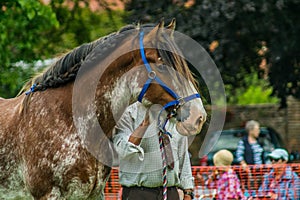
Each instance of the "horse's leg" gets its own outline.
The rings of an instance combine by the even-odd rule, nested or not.
[[[54,176],[53,171],[48,165],[44,165],[40,164],[43,162],[38,162],[39,160],[35,159],[37,160],[32,159],[29,155],[25,158],[32,161],[30,162],[25,162],[23,166],[24,168],[24,180],[26,187],[34,199],[38,200],[43,199],[60,199],[61,193],[60,189],[57,187],[54,181]]]

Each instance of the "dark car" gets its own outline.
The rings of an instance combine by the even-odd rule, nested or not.
[[[234,165],[239,164],[236,159],[236,152],[238,144],[242,137],[246,135],[246,130],[244,129],[231,129],[229,130],[224,130],[220,132],[222,133],[215,133],[219,135],[220,135],[216,143],[214,144],[206,144],[212,146],[213,146],[211,150],[207,155],[200,158],[200,161],[201,165],[213,165],[213,155],[218,151],[222,149],[226,149],[232,152],[234,156],[234,160],[232,164]],[[260,130],[259,141],[263,146],[265,153],[264,157],[265,159],[265,163],[268,163],[267,155],[274,149],[277,148],[284,147],[282,140],[280,136],[274,129],[267,127],[261,127]],[[210,143],[214,143],[213,141]]]

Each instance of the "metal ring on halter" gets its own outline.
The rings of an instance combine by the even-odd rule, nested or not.
[[[150,71],[148,74],[148,78],[154,80],[156,76],[156,72],[154,71]]]
[[[178,107],[179,107],[185,104],[186,102],[184,98],[183,97],[179,97],[181,98],[177,99],[178,103]]]

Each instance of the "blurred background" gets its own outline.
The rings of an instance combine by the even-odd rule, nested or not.
[[[242,128],[247,120],[253,119],[259,121],[266,130],[274,130],[278,143],[270,139],[271,149],[278,145],[287,148],[293,157],[293,163],[299,161],[300,139],[300,25],[299,20],[300,0],[239,0],[235,1],[227,0],[150,0],[49,0],[0,0],[0,97],[11,98],[15,96],[27,80],[50,63],[58,56],[84,43],[89,42],[115,31],[128,24],[143,23],[157,23],[163,16],[167,24],[176,17],[177,25],[176,30],[189,36],[203,46],[214,60],[221,74],[225,85],[227,100],[227,108],[219,108],[219,112],[226,112],[226,120],[223,131],[231,130],[233,137],[240,137],[240,131],[234,131]],[[204,161],[197,155],[205,134],[205,127],[203,133],[197,136],[190,147],[192,163],[197,165]],[[208,91],[201,89],[204,84],[200,75],[198,78],[201,92],[208,111],[211,109]]]

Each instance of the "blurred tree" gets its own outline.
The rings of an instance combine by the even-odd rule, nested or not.
[[[246,87],[239,88],[235,88],[237,96],[231,100],[230,98],[228,102],[233,103],[239,105],[260,104],[261,103],[278,103],[278,99],[270,96],[272,93],[272,89],[267,83],[264,79],[259,79],[257,73],[253,73],[245,76]],[[231,98],[233,97],[228,97]]]
[[[24,83],[34,73],[35,67],[28,65],[24,67],[24,62],[32,64],[37,60],[42,59],[52,58],[86,42],[89,42],[109,33],[117,30],[124,25],[122,19],[125,12],[112,10],[104,1],[94,1],[98,9],[91,12],[90,1],[82,0],[67,1],[63,0],[52,0],[47,4],[41,3],[41,1],[31,0],[10,0],[0,2],[0,61],[1,65],[0,72],[0,96],[5,97],[11,97],[15,96]]]
[[[93,5],[98,9],[93,11],[90,4],[93,1],[85,0],[77,0],[71,1],[63,0],[51,0],[49,5],[56,14],[58,20],[60,24],[60,29],[53,29],[49,35],[51,35],[48,42],[53,45],[54,52],[59,52],[66,51],[66,49],[71,49],[84,43],[89,42],[117,30],[124,25],[122,18],[123,18],[124,12],[119,10],[112,10],[106,2],[102,0],[95,0]]]
[[[56,18],[55,14],[49,6],[42,5],[39,1],[33,0],[11,0],[9,1],[0,1],[0,8],[0,61],[1,65],[0,70],[0,94],[6,97],[10,97],[16,94],[16,90],[21,86],[23,81],[19,77],[25,77],[31,73],[30,70],[19,67],[13,64],[21,60],[25,61],[29,61],[40,58],[41,53],[47,55],[46,48],[42,48],[45,43],[43,34],[51,29],[51,28],[60,26]]]
[[[230,85],[230,91],[227,91],[229,95],[236,96],[236,88],[246,87],[245,75],[253,73],[257,73],[261,77],[268,78],[270,84],[273,88],[273,94],[280,98],[282,107],[286,107],[286,96],[291,95],[300,98],[300,43],[300,25],[297,20],[299,16],[300,4],[300,0],[272,0],[268,1],[260,0],[251,0],[227,1],[217,0],[213,1],[207,0],[191,0],[187,1],[181,0],[170,0],[164,1],[154,0],[150,2],[145,0],[133,0],[128,2],[125,8],[130,14],[127,19],[128,21],[155,22],[164,16],[167,21],[174,16],[177,20],[178,26],[177,30],[190,36],[201,44],[210,54],[216,63],[220,71],[225,84]],[[263,69],[260,64],[264,58],[267,62]],[[264,53],[258,53],[263,49],[265,49]]]

